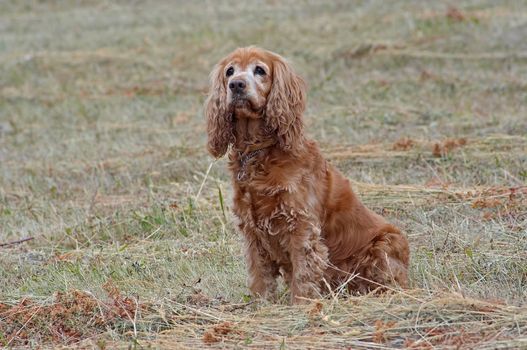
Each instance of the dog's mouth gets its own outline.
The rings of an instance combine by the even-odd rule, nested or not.
[[[253,109],[253,105],[251,101],[248,98],[244,97],[234,97],[231,103],[231,106],[235,109]]]
[[[229,106],[232,112],[235,117],[244,118],[251,118],[253,119],[261,117],[263,110],[262,106],[257,106],[254,101],[244,96],[237,96],[232,99]]]

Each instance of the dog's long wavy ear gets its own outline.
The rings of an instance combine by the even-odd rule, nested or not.
[[[210,87],[209,94],[206,101],[204,110],[207,121],[207,127],[208,139],[207,148],[210,154],[216,158],[222,157],[227,151],[229,144],[233,143],[234,139],[233,133],[232,118],[228,110],[227,101],[227,93],[223,73],[223,65],[220,61],[214,68],[210,75]]]
[[[280,56],[277,55],[273,57],[273,81],[271,90],[268,96],[266,110],[266,121],[267,127],[277,135],[279,144],[282,149],[291,149],[303,141],[303,113],[305,108],[306,92],[306,85],[302,78],[296,74],[290,65]]]

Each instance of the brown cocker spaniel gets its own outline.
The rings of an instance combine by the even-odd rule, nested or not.
[[[211,73],[211,87],[205,106],[208,136],[208,151],[218,159],[229,150],[229,162],[234,190],[233,210],[240,230],[245,238],[250,290],[261,297],[272,298],[276,290],[276,279],[281,275],[289,286],[293,303],[316,297],[331,289],[347,287],[350,292],[365,292],[395,283],[403,287],[407,286],[407,270],[409,262],[409,248],[407,240],[398,229],[387,222],[384,218],[365,207],[351,189],[350,182],[332,165],[324,159],[315,141],[308,139],[304,133],[303,117],[306,101],[306,85],[285,59],[274,53],[254,47],[237,49],[219,62]]]

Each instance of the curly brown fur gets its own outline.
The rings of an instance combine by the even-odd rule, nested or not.
[[[255,47],[239,48],[219,62],[211,74],[211,87],[206,107],[209,152],[215,157],[223,157],[230,145],[229,166],[233,176],[234,196],[233,209],[239,229],[244,236],[249,274],[249,287],[254,294],[273,299],[276,288],[276,278],[282,276],[291,289],[291,302],[301,302],[307,298],[319,297],[326,286],[336,288],[346,284],[350,292],[365,292],[392,284],[407,286],[407,270],[409,262],[409,247],[406,238],[383,218],[365,207],[354,193],[348,180],[323,158],[317,144],[303,135],[303,115],[306,95],[304,82],[281,56]]]

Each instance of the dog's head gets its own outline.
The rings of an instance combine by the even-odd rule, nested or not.
[[[302,114],[305,108],[305,83],[293,70],[289,63],[279,55],[256,47],[238,48],[219,62],[214,68],[210,76],[210,90],[205,106],[205,114],[207,118],[208,144],[208,150],[215,157],[222,157],[226,152],[229,145],[234,142],[236,136],[234,132],[233,123],[240,118],[263,119],[263,124],[270,133],[274,134],[280,147],[284,149],[292,148],[300,139],[303,127]]]

